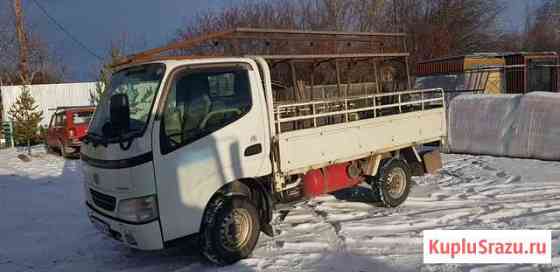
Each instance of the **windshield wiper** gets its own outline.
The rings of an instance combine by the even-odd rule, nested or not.
[[[136,138],[142,136],[142,129],[134,129],[136,130],[131,130],[124,134],[122,136],[123,139]]]
[[[135,139],[140,137],[143,135],[142,130],[137,129],[135,130],[131,130],[124,134],[119,135],[117,139],[118,139],[119,146],[120,146],[122,150],[128,150],[131,146],[134,140]]]
[[[93,145],[95,147],[99,145],[102,145],[106,147],[108,142],[106,138],[103,136],[93,132],[89,132],[88,130],[88,132],[84,137],[80,139],[83,143],[88,144],[91,142]]]
[[[124,150],[128,150],[132,144],[133,140],[142,136],[143,134],[141,129],[135,129],[122,134],[118,134],[117,136],[107,137],[104,132],[103,135],[98,134],[94,132],[88,132],[81,140],[87,144],[92,143],[95,148],[99,145],[106,147],[111,143],[119,143],[120,147]]]

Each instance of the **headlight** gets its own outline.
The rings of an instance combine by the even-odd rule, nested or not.
[[[139,223],[150,221],[158,217],[158,213],[156,197],[154,196],[149,196],[147,197],[137,198],[133,199],[123,200],[119,202],[118,211],[118,217],[121,219],[132,222]]]

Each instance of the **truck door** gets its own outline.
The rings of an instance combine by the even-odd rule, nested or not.
[[[253,90],[261,90],[260,78],[250,64],[238,64],[214,65],[208,68],[190,67],[176,71],[171,75],[159,106],[160,115],[154,126],[154,160],[159,208],[164,240],[170,240],[198,232],[203,213],[207,203],[215,192],[225,184],[238,179],[261,176],[270,173],[267,132],[263,93]]]

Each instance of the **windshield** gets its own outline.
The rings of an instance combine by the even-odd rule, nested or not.
[[[129,102],[130,120],[130,126],[126,131],[131,132],[143,133],[147,125],[154,100],[158,90],[164,74],[164,64],[148,64],[122,70],[112,75],[111,81],[97,109],[89,130],[90,135],[91,134],[109,139],[120,135],[111,135],[110,126],[110,98],[116,94],[125,94],[128,98]]]

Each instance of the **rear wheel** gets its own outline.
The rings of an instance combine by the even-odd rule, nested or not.
[[[260,224],[258,211],[254,204],[247,198],[243,197],[233,197],[229,198],[217,198],[208,206],[203,220],[203,224],[201,234],[201,245],[203,255],[212,262],[222,265],[231,264],[247,257],[251,254],[257,243],[260,233]]]
[[[407,198],[410,191],[411,183],[411,176],[409,167],[404,161],[395,159],[391,161],[386,165],[380,169],[379,178],[377,179],[377,183],[374,189],[378,194],[381,201],[386,207],[396,207],[402,204]]]

